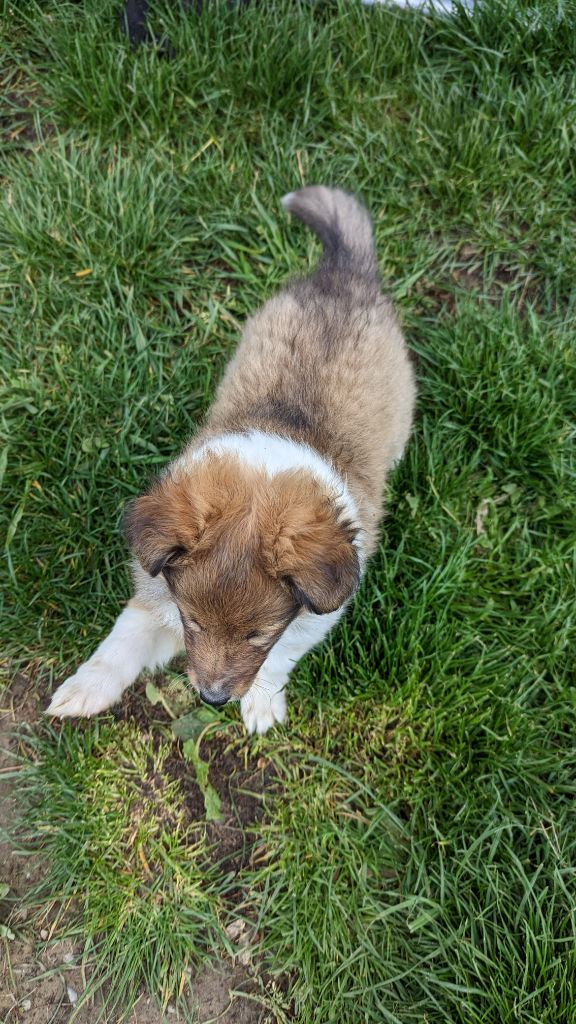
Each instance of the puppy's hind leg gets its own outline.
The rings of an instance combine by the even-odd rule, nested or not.
[[[166,663],[183,648],[183,636],[169,629],[157,620],[149,609],[138,601],[132,600],[122,611],[109,634],[100,645],[90,659],[81,665],[75,674],[66,680],[55,692],[46,714],[62,717],[87,717],[105,710],[119,701],[123,693],[136,679],[144,668],[151,669]]]

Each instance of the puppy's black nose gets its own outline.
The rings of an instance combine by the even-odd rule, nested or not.
[[[211,695],[209,695],[202,691],[200,691],[200,697],[203,702],[212,706],[217,707],[222,706],[228,702],[229,698],[225,695],[216,697]]]

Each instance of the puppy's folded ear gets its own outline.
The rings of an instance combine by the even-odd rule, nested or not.
[[[279,529],[268,549],[268,569],[277,578],[283,579],[290,588],[298,604],[316,614],[324,614],[337,610],[357,589],[360,579],[360,567],[357,549],[354,543],[356,531],[350,523],[342,522],[337,508],[326,498],[311,500],[310,493],[299,496],[285,508],[279,518]]]
[[[149,492],[133,500],[128,506],[124,515],[123,528],[130,548],[145,570],[154,577],[169,565],[173,565],[196,546],[200,531],[197,511],[187,497],[168,482],[158,481]]]
[[[174,561],[185,550],[179,542],[177,532],[168,510],[164,509],[155,494],[146,494],[130,502],[124,514],[123,527],[130,548],[144,569],[153,577],[157,576],[169,563]]]
[[[176,565],[188,556],[206,552],[226,530],[235,515],[239,516],[247,503],[247,491],[240,486],[237,470],[237,459],[209,456],[184,472],[168,470],[153,483],[148,492],[130,503],[124,516],[124,529],[129,545],[143,567],[150,575],[155,576],[170,565]]]
[[[326,551],[316,563],[302,564],[285,577],[298,604],[316,614],[326,614],[336,610],[350,598],[357,588],[360,580],[359,562],[356,549],[350,542],[339,547],[338,551]]]

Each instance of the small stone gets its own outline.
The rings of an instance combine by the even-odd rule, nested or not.
[[[243,920],[238,919],[230,923],[225,929],[228,938],[233,942],[237,941],[243,933],[246,926]]]
[[[176,1010],[174,1006],[170,1005],[167,1008],[167,1013],[171,1015],[172,1015],[176,1014]]]
[[[63,962],[67,964],[69,964],[73,962],[75,957],[74,958],[74,953],[70,952],[63,955]]]
[[[78,999],[78,995],[75,989],[69,986],[67,988],[67,993],[69,1000],[72,1005],[75,1005]]]
[[[41,939],[44,940],[48,939],[49,933],[47,929],[41,929],[40,934]]]
[[[23,1000],[22,1000],[20,1004],[20,1009],[24,1011],[29,1011],[31,1008],[32,1002],[31,1004],[31,999],[27,998]]]
[[[240,936],[239,943],[241,949],[238,955],[239,962],[244,966],[248,966],[251,962],[250,936],[246,931]]]
[[[251,953],[250,949],[246,948],[241,950],[238,956],[239,961],[242,966],[249,966],[251,962]]]

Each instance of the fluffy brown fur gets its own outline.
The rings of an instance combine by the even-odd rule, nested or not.
[[[221,432],[260,429],[280,433],[306,443],[329,460],[346,481],[361,511],[365,553],[373,552],[383,508],[383,489],[388,471],[402,453],[411,429],[416,392],[411,360],[390,301],[379,290],[370,217],[352,195],[315,185],[295,194],[287,203],[289,209],[316,230],[327,247],[319,268],[310,277],[292,282],[248,320],[239,346],[220,385],[205,428],[193,444]]]

